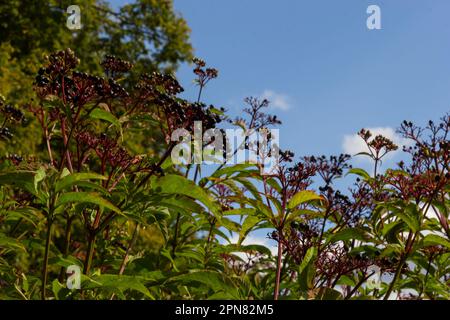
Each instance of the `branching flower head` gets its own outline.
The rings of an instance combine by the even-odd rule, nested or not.
[[[398,146],[394,144],[391,140],[381,135],[378,135],[372,138],[372,133],[368,130],[362,129],[358,134],[364,141],[369,149],[370,155],[374,160],[380,160],[387,154],[398,149]]]

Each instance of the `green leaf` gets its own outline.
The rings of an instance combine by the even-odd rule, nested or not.
[[[356,240],[362,240],[360,241],[368,240],[368,236],[366,232],[364,230],[357,228],[345,228],[347,229],[342,229],[335,233],[331,235],[330,239],[329,240],[330,243],[334,243],[338,241],[346,241],[355,239]]]
[[[222,168],[219,170],[215,171],[211,177],[213,177],[217,178],[222,176],[223,175],[229,176],[235,173],[240,172],[245,172],[249,170],[250,168],[254,168],[255,166],[254,164],[250,164],[246,163],[248,164],[238,164],[230,166],[226,166]]]
[[[247,218],[245,219],[243,224],[239,235],[239,240],[238,244],[240,245],[244,240],[248,234],[261,220],[261,218],[256,216],[247,216]]]
[[[346,175],[350,174],[354,174],[359,176],[363,178],[365,180],[369,180],[371,178],[368,172],[363,169],[359,168],[353,168],[349,170],[348,171]]]
[[[31,193],[36,195],[36,191],[34,187],[34,173],[30,171],[18,171],[5,173],[0,174],[0,185],[9,185],[18,187]]]
[[[356,154],[355,155],[355,156],[362,155],[369,156],[367,157],[373,158],[373,155],[367,152],[360,152]]]
[[[286,221],[286,225],[290,223],[291,221],[295,221],[299,216],[306,216],[306,219],[312,219],[320,217],[324,216],[322,215],[324,214],[320,211],[315,211],[307,209],[301,209],[299,210],[295,210],[288,214]]]
[[[120,135],[123,141],[123,135],[122,126],[120,122],[111,112],[104,110],[100,108],[96,108],[89,114],[90,118],[95,119],[103,120],[108,122],[115,126],[119,129]]]
[[[234,215],[242,215],[240,216],[247,215],[256,215],[257,211],[256,209],[252,208],[236,208],[238,209],[234,209],[228,210],[223,212],[223,215],[231,216]]]
[[[237,223],[231,220],[224,217],[221,217],[218,221],[218,225],[226,228],[227,230],[235,232],[239,232],[240,228],[240,225]]]
[[[56,206],[57,207],[61,206],[68,203],[88,203],[97,205],[111,210],[119,214],[122,214],[121,210],[119,209],[106,199],[102,198],[99,194],[95,193],[83,192],[67,192],[60,196],[57,201]]]
[[[262,254],[264,254],[268,256],[272,256],[272,253],[270,249],[263,245],[254,244],[250,244],[248,245],[244,245],[239,247],[241,252],[258,252]]]
[[[243,185],[246,191],[250,192],[254,198],[260,200],[262,199],[260,193],[260,192],[254,184],[250,181],[244,178],[234,178],[234,179]]]
[[[163,193],[168,194],[173,194],[184,195],[190,197],[199,201],[205,205],[214,215],[220,218],[220,207],[214,200],[205,190],[194,183],[193,181],[189,180],[182,176],[170,174],[155,180],[152,188]]]
[[[171,278],[169,282],[189,284],[197,282],[205,285],[210,288],[215,292],[224,291],[225,292],[233,288],[231,286],[225,283],[222,274],[214,271],[206,270],[193,270],[188,273],[176,276]]]
[[[172,253],[171,252],[168,248],[165,248],[160,251],[160,255],[165,257],[170,261],[175,272],[179,272],[178,268],[177,267],[176,263],[174,259],[174,257],[172,257]]]
[[[62,285],[58,280],[59,279],[54,279],[52,283],[52,289],[53,295],[57,301],[58,300],[60,299],[60,292],[65,289],[65,286]]]
[[[268,178],[267,180],[266,178],[266,183],[277,192],[280,193],[282,192],[282,189],[280,185],[276,179],[272,178]]]
[[[8,237],[1,234],[0,235],[0,247],[10,249],[19,249],[25,251],[25,247],[17,240],[13,238]]]
[[[295,208],[299,205],[313,200],[323,200],[322,196],[318,195],[314,192],[309,190],[304,190],[295,194],[289,201],[287,206],[289,210]]]
[[[10,221],[11,220],[16,221],[19,219],[23,219],[29,222],[33,225],[34,225],[35,227],[42,217],[39,213],[40,213],[36,208],[28,207],[24,207],[22,208],[18,208],[14,210],[0,211],[0,215],[4,215],[6,217],[6,221]]]
[[[270,220],[274,219],[274,215],[270,208],[260,200],[258,200],[250,198],[245,197],[243,200],[252,206],[257,210],[257,213],[262,215],[266,218]]]
[[[84,266],[83,265],[81,261],[72,256],[65,256],[59,255],[49,259],[49,264],[52,265],[56,265],[67,268],[68,267],[72,265],[76,265],[80,267]]]
[[[402,254],[404,248],[402,245],[398,244],[388,244],[382,251],[380,255],[380,257],[396,257]]]
[[[107,111],[100,108],[95,108],[90,114],[90,118],[95,119],[103,120],[108,122],[112,124],[118,128],[121,129],[121,124],[119,120],[110,112]]]
[[[338,284],[343,285],[352,286],[352,287],[356,285],[356,280],[351,277],[347,275],[342,275],[339,279],[337,283]]]
[[[34,188],[37,193],[38,191],[38,186],[39,182],[43,181],[44,180],[46,176],[46,172],[45,172],[44,168],[39,168],[36,172],[34,176]]]
[[[343,298],[341,293],[338,291],[332,288],[326,288],[322,291],[320,291],[321,293],[315,297],[316,301],[317,299],[322,300],[340,300]]]
[[[123,292],[127,290],[134,290],[142,293],[149,298],[154,300],[155,299],[148,290],[142,282],[145,281],[145,278],[137,276],[104,274],[102,275],[94,276],[88,280],[83,281],[82,286],[83,289],[90,289],[99,288],[108,290],[116,292],[116,290]]]
[[[419,213],[415,204],[408,204],[406,207],[402,208],[397,208],[393,209],[393,213],[408,225],[408,226],[413,232],[417,232],[420,228]]]
[[[105,195],[109,195],[110,193],[107,189],[102,186],[101,184],[88,181],[79,181],[75,183],[76,186],[82,188],[89,189],[89,191],[97,191]]]
[[[426,236],[425,236],[423,240],[423,244],[426,246],[429,246],[440,245],[447,248],[448,249],[450,249],[450,241],[449,241],[438,235],[430,234]]]
[[[160,125],[160,122],[156,120],[155,120],[153,116],[149,114],[145,114],[141,113],[142,114],[135,114],[127,116],[123,116],[120,118],[120,122],[122,123],[129,122],[147,122],[151,124],[152,125],[156,125],[154,126]]]
[[[407,229],[407,225],[402,221],[398,220],[384,225],[383,229],[381,230],[381,234],[384,236],[389,243],[395,243],[399,242],[397,237],[399,233],[406,230]]]
[[[316,247],[312,247],[308,249],[308,250],[299,268],[299,275],[298,280],[300,288],[305,291],[311,289],[313,285],[313,281],[315,277],[316,270],[315,263],[315,259],[317,255]]]
[[[307,251],[299,267],[298,273],[301,274],[305,269],[311,262],[312,258],[313,260],[316,254],[316,250],[315,247],[310,247]]]
[[[67,175],[60,180],[56,183],[55,191],[58,192],[62,190],[63,189],[71,187],[75,185],[79,182],[83,182],[91,180],[107,180],[107,178],[101,175],[94,173],[75,173]]]

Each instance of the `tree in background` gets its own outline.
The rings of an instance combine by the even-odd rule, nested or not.
[[[136,81],[137,75],[154,71],[173,72],[181,62],[190,60],[192,56],[192,48],[189,42],[189,29],[184,19],[175,12],[171,0],[137,0],[114,11],[107,2],[100,0],[81,0],[76,3],[80,8],[82,28],[78,30],[70,30],[65,26],[69,14],[65,11],[73,2],[62,0],[34,0],[28,1],[13,0],[0,3],[0,93],[11,103],[24,109],[33,97],[32,82],[43,57],[61,48],[71,47],[80,59],[79,70],[99,75],[102,73],[99,63],[107,53],[134,62],[133,70],[128,81]],[[6,144],[0,141],[0,152],[2,156],[13,151],[22,155],[38,154],[43,150],[43,145],[38,144],[31,138],[37,136],[38,126],[36,121],[28,122],[27,129],[19,128],[15,130],[15,136]],[[136,142],[134,147],[141,152],[150,146],[142,134],[134,138]],[[158,147],[153,143],[152,147]]]

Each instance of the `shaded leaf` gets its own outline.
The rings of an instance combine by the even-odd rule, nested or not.
[[[81,192],[67,192],[60,196],[57,201],[56,206],[57,207],[61,206],[68,203],[88,203],[97,205],[111,210],[117,213],[121,214],[121,211],[109,201],[103,198],[97,193]]]

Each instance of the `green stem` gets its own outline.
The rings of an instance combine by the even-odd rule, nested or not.
[[[375,159],[374,172],[374,178],[378,177],[377,176],[377,172],[379,159],[377,158]]]
[[[369,274],[364,276],[363,277],[358,283],[349,293],[344,299],[346,300],[350,299],[355,292],[373,275],[376,273],[374,272],[373,272]]]
[[[278,241],[278,248],[277,265],[276,278],[274,294],[274,300],[278,300],[279,295],[281,278],[282,260],[282,251],[281,234],[281,230],[278,232],[280,232],[279,237],[280,237],[280,241]]]
[[[47,231],[45,249],[43,265],[42,274],[41,298],[43,300],[47,299],[46,298],[46,288],[48,273],[48,261],[50,248],[51,238],[52,225],[53,223],[52,219],[47,219]]]
[[[136,225],[133,232],[132,238],[127,249],[120,267],[119,274],[120,275],[122,275],[124,273],[127,261],[133,246],[136,241],[139,230],[139,224],[136,224]]]
[[[67,256],[69,252],[70,247],[71,235],[71,228],[73,220],[73,217],[68,217],[67,220],[66,228],[65,233],[65,240],[63,252],[62,252],[64,256]],[[61,267],[59,277],[59,281],[62,282],[64,278],[64,267]]]
[[[181,215],[179,212],[177,215],[175,227],[175,232],[173,241],[172,252],[172,256],[176,255],[175,254],[176,248],[178,243],[177,242],[178,240],[179,226]]]
[[[407,254],[405,253],[401,259],[397,268],[393,279],[389,286],[389,287],[383,299],[384,300],[388,300],[393,290],[394,286],[400,275],[404,264],[406,260]]]
[[[96,235],[94,232],[90,232],[88,241],[88,247],[85,259],[84,268],[83,272],[86,276],[89,273],[93,257],[94,249],[95,245],[95,241]]]
[[[207,257],[210,251],[211,242],[213,238],[213,234],[215,225],[217,221],[216,218],[212,218],[214,219],[210,222],[210,228],[208,234],[206,246],[205,253],[205,259],[208,259],[208,257]],[[206,268],[206,264],[207,260],[205,260],[205,266]]]
[[[421,291],[420,291],[418,296],[418,300],[420,300],[423,294],[426,287],[427,282],[431,266],[433,259],[433,255],[430,255],[429,261],[428,264],[426,271],[425,277],[421,287]]]

